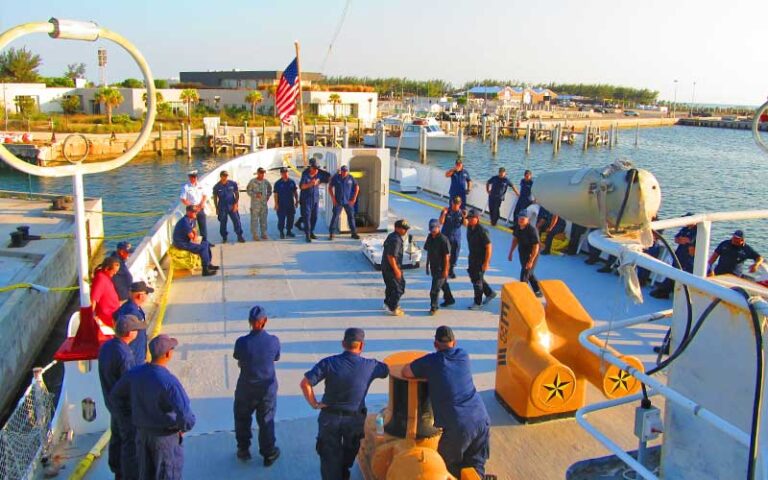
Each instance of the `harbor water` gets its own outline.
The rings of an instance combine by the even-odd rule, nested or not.
[[[502,166],[506,168],[511,180],[517,184],[525,169],[531,169],[535,175],[549,171],[603,166],[618,159],[629,159],[638,167],[647,169],[656,175],[662,187],[662,205],[659,218],[681,215],[689,211],[698,212],[763,208],[768,203],[766,158],[759,150],[747,130],[708,129],[678,126],[674,127],[640,129],[639,145],[635,147],[635,130],[620,130],[618,146],[611,149],[607,147],[591,148],[585,153],[579,140],[573,145],[563,144],[560,153],[553,156],[551,143],[532,144],[530,154],[526,155],[524,140],[500,139],[498,153],[492,156],[489,145],[471,137],[465,143],[465,166],[479,188]],[[105,211],[130,212],[165,212],[176,199],[188,170],[195,168],[204,173],[230,158],[198,155],[189,160],[184,157],[148,157],[136,159],[119,170],[85,177],[86,195],[103,197]],[[71,180],[30,177],[7,168],[0,169],[0,189],[9,190],[71,194]],[[765,255],[768,250],[768,226],[763,220],[737,224],[718,223],[713,226],[713,246],[737,228],[746,230],[747,242]],[[146,217],[106,217],[104,221],[107,235],[129,234],[151,228],[160,215],[151,215]],[[456,154],[435,152],[428,156],[427,163],[443,168],[453,166]],[[402,150],[399,156],[417,161],[417,152]],[[107,241],[107,246],[112,247],[116,241]],[[137,235],[132,241],[139,241],[142,235]]]

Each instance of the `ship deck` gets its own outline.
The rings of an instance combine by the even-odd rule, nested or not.
[[[459,277],[451,282],[458,303],[432,317],[428,315],[429,279],[421,269],[406,271],[407,290],[401,304],[407,315],[399,318],[385,315],[382,309],[383,287],[381,276],[361,253],[360,244],[344,235],[329,243],[322,214],[317,226],[320,239],[308,245],[301,238],[278,241],[273,212],[270,216],[270,241],[221,245],[214,236],[214,263],[222,265],[219,276],[179,275],[172,283],[163,330],[181,342],[170,366],[190,395],[198,424],[185,438],[185,478],[249,478],[280,479],[319,478],[319,461],[314,449],[318,414],[305,403],[298,385],[304,373],[321,358],[340,352],[343,330],[351,325],[366,329],[365,355],[380,359],[401,350],[431,350],[435,326],[446,324],[454,327],[459,345],[471,354],[474,380],[492,418],[491,457],[486,470],[502,479],[563,479],[568,466],[581,460],[607,455],[608,451],[570,419],[521,426],[494,398],[499,298],[480,311],[467,311],[473,293],[465,271],[467,249],[464,245],[457,271]],[[238,368],[231,354],[235,340],[248,331],[247,313],[254,304],[264,305],[269,313],[268,331],[278,336],[282,344],[281,360],[276,365],[279,384],[276,433],[282,456],[270,469],[262,467],[256,445],[252,446],[253,461],[245,463],[236,460],[232,407]],[[626,299],[617,276],[597,273],[583,263],[583,257],[550,256],[541,258],[536,271],[540,279],[557,278],[566,282],[598,324],[669,308],[669,302],[649,298],[640,306]],[[638,355],[647,364],[654,360],[652,346],[659,343],[667,327],[661,324],[627,330],[611,338],[611,344],[623,353]],[[634,404],[591,415],[590,419],[628,450],[638,446],[632,432]],[[511,234],[491,228],[494,253],[488,280],[497,291],[502,283],[518,279],[519,261],[506,261]],[[417,238],[425,237],[427,220],[438,215],[436,208],[392,195],[390,199],[390,226],[396,218],[407,217]],[[386,406],[387,381],[374,381],[367,402],[371,413]],[[103,457],[96,462],[86,478],[109,478],[107,460]],[[604,399],[592,386],[588,391],[589,404]],[[209,231],[218,231],[216,219],[209,219]],[[443,204],[441,200],[421,194],[421,198]],[[242,215],[247,238],[249,217]],[[356,465],[352,478],[363,478]]]

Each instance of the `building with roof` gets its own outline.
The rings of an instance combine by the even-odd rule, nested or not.
[[[259,89],[271,85],[277,85],[283,72],[278,70],[272,71],[250,71],[233,70],[227,71],[185,72],[180,72],[180,83],[189,84],[196,84],[202,87],[213,88],[248,89]],[[310,85],[314,82],[321,82],[325,80],[325,76],[319,73],[311,72],[302,72],[302,85]]]
[[[476,99],[481,99],[489,101],[498,101],[509,106],[529,106],[533,107],[550,105],[557,98],[557,94],[549,89],[545,88],[513,87],[514,86],[477,86],[468,90],[469,97]]]

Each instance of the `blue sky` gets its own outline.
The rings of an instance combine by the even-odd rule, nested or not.
[[[674,79],[678,79],[677,101],[690,101],[695,92],[695,102],[761,104],[768,95],[767,40],[764,21],[768,16],[767,0],[639,0],[483,1],[353,0],[323,73],[377,76],[404,76],[421,79],[444,78],[457,84],[487,77],[516,79],[527,82],[564,82],[611,83],[660,90],[662,99],[674,99]],[[145,54],[157,78],[178,77],[178,71],[226,69],[281,69],[292,59],[294,39],[302,43],[302,70],[319,71],[347,0],[286,1],[186,0],[70,1],[36,0],[0,10],[0,31],[18,24],[55,17],[92,20],[129,38]],[[43,75],[62,75],[67,63],[85,61],[90,79],[97,80],[96,51],[102,43],[54,41],[40,35],[25,37],[11,46],[26,45],[44,58]],[[137,68],[117,46],[106,43],[109,52],[108,81],[140,76]]]

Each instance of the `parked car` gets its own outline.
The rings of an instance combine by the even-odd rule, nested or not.
[[[448,120],[453,121],[463,121],[465,118],[464,114],[459,112],[448,112]]]
[[[628,110],[624,112],[624,116],[631,116],[638,117],[639,115],[639,113],[635,111],[629,110]]]

